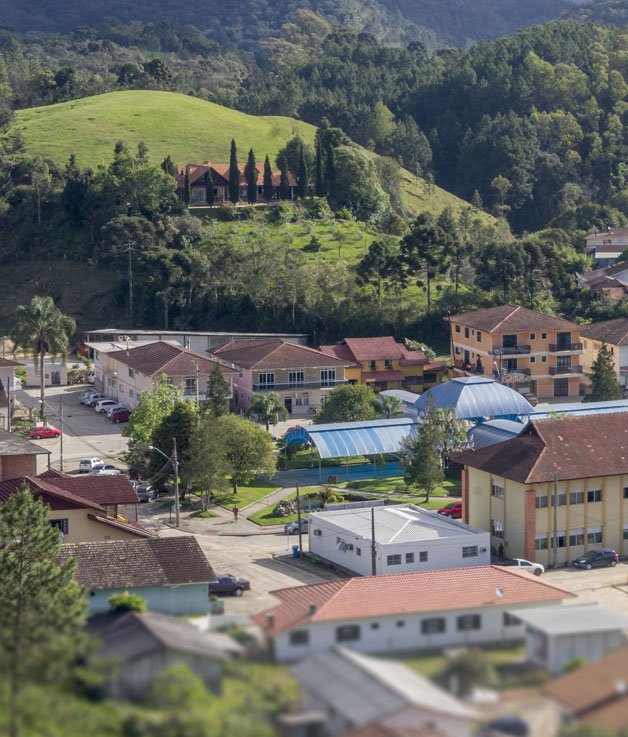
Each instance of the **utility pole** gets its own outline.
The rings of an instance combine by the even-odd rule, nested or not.
[[[376,564],[376,553],[375,530],[375,526],[374,507],[371,507],[371,553],[372,573],[373,577],[377,575]]]
[[[180,516],[179,484],[179,467],[176,443],[176,437],[173,437],[173,454],[172,459],[173,463],[174,481],[175,507],[175,527],[179,528]]]
[[[133,329],[133,281],[132,260],[132,256],[136,243],[129,238],[126,244],[118,244],[114,246],[114,254],[123,253],[128,253],[128,282],[129,304],[129,329]]]
[[[297,481],[296,488],[297,514],[298,531],[299,539],[299,554],[301,555],[303,551],[302,542],[301,514],[300,499],[299,487],[299,483]]]
[[[64,472],[63,471],[63,438],[64,434],[63,419],[63,393],[59,394],[60,408],[60,427],[61,433],[59,437],[60,443],[60,471]]]
[[[554,483],[553,504],[554,504],[553,515],[553,569],[557,568],[558,547],[557,524],[558,491],[557,472],[554,473]]]
[[[195,387],[196,403],[198,407],[199,401],[199,375],[198,360],[193,358],[189,359],[194,363],[195,367]]]

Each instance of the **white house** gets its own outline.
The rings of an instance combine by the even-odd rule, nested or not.
[[[515,613],[528,607],[558,603],[575,595],[526,573],[500,566],[473,567],[382,576],[358,577],[284,589],[272,593],[281,601],[277,606],[253,616],[252,620],[262,629],[277,661],[295,661],[327,651],[337,645],[368,653],[385,653],[524,640],[525,626]]]
[[[0,357],[0,429],[10,431],[9,420],[9,403],[14,401],[15,381],[15,370],[23,365],[19,362]]]
[[[624,646],[627,642],[625,632],[628,628],[628,617],[620,612],[604,607],[592,601],[564,606],[532,607],[516,614],[526,626],[526,645],[527,657],[529,661],[556,674],[561,673],[568,662],[579,656],[589,662],[597,660],[613,649]]]
[[[479,719],[477,713],[431,681],[398,662],[361,655],[341,647],[336,647],[331,651],[308,659],[292,668],[291,673],[301,685],[301,707],[305,713],[324,715],[325,734],[335,736],[355,727],[375,723],[392,730],[408,728],[429,727],[434,731],[452,737],[471,737],[473,724]]]
[[[43,369],[45,386],[50,386],[67,385],[67,366],[61,358],[49,357],[45,357]],[[26,370],[26,386],[40,386],[41,381],[40,372],[40,364],[38,360],[37,362],[28,362],[25,364]]]
[[[606,266],[614,264],[621,254],[628,246],[628,228],[620,227],[613,228],[609,227],[606,231],[591,233],[586,238],[585,254],[592,256],[598,266]]]
[[[330,506],[326,511],[311,513],[309,517],[309,548],[311,553],[365,577],[373,573],[373,551],[375,556],[375,575],[486,565],[490,564],[490,533],[411,504],[383,506],[381,501]],[[375,540],[373,545],[372,526],[372,515],[374,519]]]

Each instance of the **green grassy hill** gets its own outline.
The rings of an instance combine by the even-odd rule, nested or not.
[[[235,138],[241,161],[252,146],[259,161],[267,154],[272,158],[296,132],[307,142],[313,143],[316,128],[311,125],[288,117],[253,116],[179,93],[134,90],[116,92],[59,104],[17,111],[17,126],[22,132],[28,153],[45,157],[64,164],[73,152],[80,166],[93,166],[110,161],[116,141],[122,140],[133,150],[141,140],[147,145],[150,159],[156,164],[169,154],[178,165],[207,160],[228,162],[231,138]],[[469,204],[437,187],[428,187],[425,181],[402,169],[402,192],[407,208],[413,212],[428,211],[439,213],[449,205],[456,213]],[[489,216],[477,211],[477,216],[486,222],[494,220]]]

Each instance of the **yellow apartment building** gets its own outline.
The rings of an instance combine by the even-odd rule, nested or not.
[[[516,438],[473,451],[466,451],[455,457],[464,466],[462,484],[463,522],[491,532],[491,544],[496,550],[501,542],[509,558],[519,557],[552,566],[555,542],[558,566],[590,550],[613,548],[620,556],[628,554],[628,412],[531,420]]]
[[[628,368],[628,318],[619,318],[591,324],[582,328],[581,336],[583,347],[582,362],[585,375],[590,372],[603,342],[606,343],[613,357],[617,380],[624,390],[627,388]]]
[[[521,392],[531,392],[541,399],[556,397],[577,397],[584,392],[585,379],[581,356],[584,348],[580,339],[581,326],[566,320],[522,307],[508,304],[449,317],[451,362],[454,375],[481,375],[494,378]]]
[[[430,362],[423,351],[411,351],[391,336],[371,338],[353,338],[345,339],[334,345],[323,345],[318,349],[326,354],[348,362],[345,375],[348,382],[369,385],[377,392],[392,389],[400,389],[421,394],[426,389],[442,382],[447,362],[441,361]]]

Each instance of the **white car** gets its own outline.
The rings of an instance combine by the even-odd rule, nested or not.
[[[110,464],[106,464],[101,462],[101,463],[95,465],[89,472],[89,476],[107,476],[118,475],[122,474],[122,470]]]
[[[122,405],[117,403],[112,406],[108,406],[105,411],[106,416],[110,418],[113,412],[118,410],[127,409],[125,405]]]
[[[103,399],[96,402],[94,406],[95,412],[101,414],[107,411],[109,408],[118,404],[119,403],[115,400],[107,398],[108,399]]]
[[[102,399],[107,399],[106,395],[99,393],[91,393],[81,400],[81,403],[87,406],[95,406],[96,403]]]
[[[525,559],[515,558],[509,563],[510,567],[516,567],[522,570],[530,572],[538,576],[544,573],[545,569],[543,565],[539,563],[529,561]]]
[[[102,460],[96,457],[94,457],[81,459],[79,466],[79,471],[85,473],[91,471],[93,467],[104,462]]]

